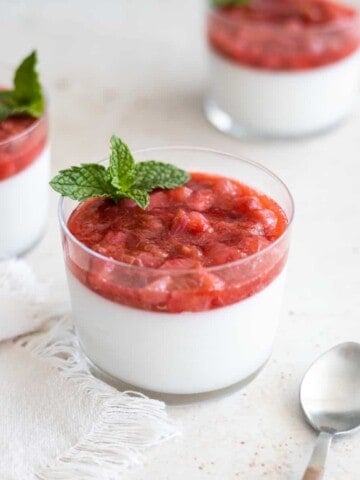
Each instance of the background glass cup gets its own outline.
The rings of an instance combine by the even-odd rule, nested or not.
[[[123,382],[144,390],[184,398],[194,394],[200,395],[234,386],[238,387],[253,379],[270,357],[281,304],[294,203],[287,188],[275,175],[260,165],[226,154],[204,149],[177,147],[142,150],[135,153],[136,161],[151,159],[172,163],[186,170],[220,175],[238,180],[273,198],[283,209],[289,220],[288,228],[276,241],[263,250],[247,258],[201,270],[207,274],[216,275],[225,285],[225,292],[217,292],[227,298],[227,304],[220,308],[169,314],[166,305],[167,294],[176,295],[184,304],[200,301],[197,288],[199,270],[165,270],[128,265],[103,256],[89,249],[72,235],[67,226],[68,220],[78,203],[66,198],[60,199],[59,212],[64,254],[72,305],[73,317],[80,343],[89,360],[111,383],[118,385]],[[244,285],[253,285],[254,294],[246,298],[241,298]],[[162,288],[162,281],[171,277],[170,287]],[[262,279],[270,278],[264,285]],[[140,304],[144,308],[133,308]]]
[[[326,25],[306,26],[306,32],[290,22],[278,23],[257,23],[244,19],[234,19],[222,14],[220,9],[208,8],[207,13],[208,84],[204,107],[207,118],[217,129],[235,136],[276,137],[295,137],[318,133],[335,126],[350,114],[357,100],[360,80],[360,20],[359,15],[337,23]],[[305,52],[309,57],[314,59],[314,66],[299,67],[279,65],[276,61],[301,61],[301,54]],[[263,8],[284,8],[284,3],[265,0],[254,0]],[[336,51],[336,42],[346,39],[342,50]],[[330,60],[325,64],[315,64],[321,56],[324,62],[327,54]],[[262,60],[256,65],[259,54]]]
[[[0,135],[0,221],[1,225],[0,234],[0,259],[19,255],[29,250],[41,237],[45,229],[48,210],[48,187],[50,163],[50,156],[48,138],[48,120],[46,112],[42,117],[36,120],[23,130],[7,139],[2,140]],[[9,121],[5,120],[2,125]]]

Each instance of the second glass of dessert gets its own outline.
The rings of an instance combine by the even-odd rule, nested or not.
[[[102,185],[109,181],[108,192],[122,181],[109,179],[114,172],[114,149],[108,161],[92,166],[95,170],[80,178],[81,166],[63,172],[51,183],[54,188],[65,195],[80,198],[89,197],[89,190],[97,184],[96,196],[80,202],[62,197],[59,207],[64,253],[76,330],[83,349],[92,364],[112,378],[145,390],[184,397],[241,386],[254,378],[270,357],[277,327],[282,298],[293,208],[291,196],[285,185],[271,172],[259,165],[233,156],[209,150],[190,148],[161,148],[135,152],[136,166],[146,164],[150,158],[182,168],[182,182],[166,184],[151,172],[151,165],[138,184],[134,176],[121,184],[134,183],[136,191],[144,181],[157,187],[150,193],[148,207],[137,193],[131,193],[136,200],[107,198]],[[127,173],[130,165],[120,163],[115,168]],[[68,189],[72,178],[77,183]]]
[[[17,256],[26,252],[39,240],[44,231],[46,223],[48,202],[48,183],[50,163],[50,156],[48,140],[48,122],[43,94],[36,70],[36,54],[34,52],[24,60],[15,73],[14,87],[0,87],[0,221],[1,225],[0,236],[0,259]],[[0,75],[3,73],[0,67]]]
[[[212,0],[207,19],[207,32],[209,59],[208,89],[205,105],[206,114],[211,123],[221,130],[236,136],[293,137],[318,133],[336,125],[348,116],[354,107],[358,95],[360,79],[360,19],[358,11],[353,7],[339,0]]]

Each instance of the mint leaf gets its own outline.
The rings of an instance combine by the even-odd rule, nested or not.
[[[38,74],[36,70],[37,58],[36,52],[34,51],[27,57],[26,57],[17,69],[14,78],[14,86],[13,90],[8,90],[0,92],[0,104],[1,106],[0,121],[9,116],[26,114],[38,118],[44,113],[45,105],[44,97]]]
[[[61,171],[50,183],[51,187],[60,194],[78,201],[82,201],[94,197],[109,197],[115,202],[125,198],[135,201],[140,208],[145,209],[149,204],[150,199],[149,192],[157,188],[163,188],[168,189],[180,186],[187,182],[190,177],[186,172],[172,165],[152,160],[136,164],[129,148],[119,137],[112,136],[110,141],[111,151],[108,170],[101,164],[86,164]]]
[[[136,202],[139,207],[145,210],[148,206],[150,201],[150,197],[148,192],[144,190],[134,188],[127,192],[127,198],[129,198]]]
[[[37,71],[36,72],[37,56],[36,51],[33,51],[21,64],[16,71],[14,79],[14,84],[15,88],[13,94],[14,101],[17,107],[27,108],[30,115],[37,117],[40,117],[44,111],[44,98]]]
[[[168,189],[174,188],[187,182],[190,178],[187,172],[180,169],[173,165],[155,161],[147,161],[136,164],[135,169],[135,174],[136,178],[135,183],[136,187],[149,191],[157,188]]]
[[[8,103],[12,101],[12,97],[13,93],[12,91],[4,90],[2,91],[0,91],[0,102]]]
[[[5,105],[1,103],[0,104],[0,122],[5,119],[9,116],[9,112],[10,112],[9,108]]]
[[[62,195],[78,201],[82,201],[94,197],[110,197],[117,201],[117,196],[116,191],[111,184],[106,168],[104,166],[97,164],[83,164],[80,166],[60,171],[58,175],[50,182],[51,187],[56,191]]]
[[[250,3],[250,0],[211,0],[211,4],[215,7],[238,6],[244,6]]]
[[[135,179],[135,162],[131,153],[127,145],[119,138],[113,135],[110,141],[111,148],[109,172],[112,185],[118,190],[125,193],[133,184]]]

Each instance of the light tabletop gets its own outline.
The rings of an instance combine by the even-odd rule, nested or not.
[[[169,413],[182,422],[183,433],[179,437],[147,452],[144,467],[135,468],[123,477],[127,480],[222,480],[243,479],[295,480],[300,478],[315,441],[315,433],[305,424],[298,406],[298,387],[305,370],[315,357],[338,342],[360,339],[360,105],[351,120],[336,130],[316,138],[284,142],[239,141],[225,136],[211,128],[202,115],[202,99],[206,77],[206,62],[203,36],[203,3],[197,0],[147,0],[142,2],[125,0],[51,0],[0,0],[1,63],[16,64],[33,48],[37,48],[41,63],[41,70],[50,100],[53,173],[72,164],[97,161],[107,156],[109,135],[116,132],[133,148],[173,144],[207,146],[259,161],[274,171],[287,183],[295,198],[296,212],[284,305],[272,359],[257,379],[247,388],[226,398],[194,406],[170,408]],[[52,194],[49,227],[45,238],[28,257],[38,276],[50,282],[54,300],[68,302],[56,212],[56,195]],[[360,473],[360,435],[334,442],[327,471],[327,480],[358,480]]]

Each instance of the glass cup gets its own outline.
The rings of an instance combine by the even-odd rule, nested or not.
[[[209,150],[183,147],[140,150],[134,154],[137,161],[152,159],[174,164],[188,171],[204,172],[232,178],[250,186],[274,199],[286,213],[289,223],[284,233],[274,242],[261,251],[249,257],[222,265],[198,270],[183,270],[146,268],[119,262],[92,251],[74,237],[67,227],[68,220],[78,203],[67,198],[60,199],[59,212],[63,247],[74,320],[78,337],[83,350],[98,374],[117,387],[132,386],[171,402],[180,403],[208,397],[244,385],[255,377],[269,359],[277,326],[283,291],[293,209],[293,202],[287,187],[270,171],[258,164],[227,154]],[[204,279],[211,279],[213,287],[204,291]],[[171,313],[168,306],[171,297],[172,311],[178,306],[182,313]]]
[[[303,136],[319,133],[335,126],[350,115],[357,100],[360,76],[360,17],[356,10],[347,18],[327,24],[304,24],[294,19],[281,22],[255,21],[239,13],[240,9],[233,9],[230,16],[229,9],[209,8],[207,12],[208,86],[204,105],[206,117],[219,130],[237,137],[243,136],[284,138]],[[300,2],[285,2],[281,0],[254,0],[250,3],[254,8],[269,15],[280,15]]]
[[[0,127],[0,222],[2,226],[0,232],[0,259],[21,255],[30,249],[41,237],[45,230],[48,208],[48,187],[50,159],[48,136],[48,124],[47,113],[37,119],[11,117],[2,121]],[[8,136],[8,131],[15,133]]]

